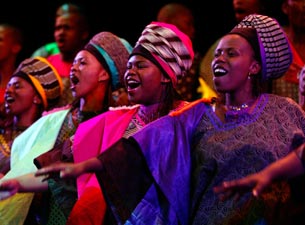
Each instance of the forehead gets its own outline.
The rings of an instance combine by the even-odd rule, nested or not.
[[[56,24],[78,24],[80,21],[80,16],[78,14],[72,13],[73,14],[69,13],[68,13],[61,15],[57,17],[56,18]]]
[[[134,54],[136,55],[132,55],[128,60],[128,62],[140,62],[138,61],[143,62],[151,62],[150,60],[143,56],[139,54]]]
[[[224,36],[223,36],[219,42],[217,48],[223,48],[221,47],[232,48],[239,48],[246,47],[250,46],[250,45],[246,39],[241,36],[237,34],[228,34]]]
[[[30,85],[30,83],[24,79],[18,76],[15,76],[11,78],[8,83],[10,84],[14,83],[18,83],[17,82],[19,83],[28,84]]]

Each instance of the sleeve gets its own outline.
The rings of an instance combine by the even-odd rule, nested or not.
[[[174,209],[182,224],[187,224],[189,216],[190,192],[191,168],[191,148],[194,132],[197,126],[206,110],[205,104],[198,104],[180,114],[173,116],[166,116],[150,124],[134,135],[133,137],[139,146],[144,156],[149,169],[155,181],[164,195],[168,198],[169,203]]]
[[[119,221],[125,221],[130,217],[131,213],[144,196],[153,181],[152,177],[148,169],[142,153],[137,143],[132,139],[128,139],[122,138],[113,145],[106,151],[97,157],[102,163],[103,167],[101,171],[97,172],[96,175],[100,184],[107,202],[112,209],[115,218]]]

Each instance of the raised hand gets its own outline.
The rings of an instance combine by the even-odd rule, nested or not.
[[[45,176],[43,180],[52,179],[50,178],[54,179],[65,178],[63,179],[75,178],[82,174],[83,172],[83,166],[82,168],[81,164],[67,163],[56,163],[38,170],[37,172],[36,170],[35,176]]]
[[[219,194],[219,198],[224,201],[225,200],[232,197],[237,200],[239,198],[244,194],[248,192],[252,192],[253,196],[258,197],[259,197],[264,190],[268,187],[269,187],[272,181],[268,175],[268,174],[261,172],[253,174],[252,174],[240,179],[230,181],[226,181],[221,184],[222,185],[217,186],[213,189],[215,193]]]

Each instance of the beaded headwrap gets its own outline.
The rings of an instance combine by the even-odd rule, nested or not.
[[[16,71],[12,76],[16,76],[21,77],[29,82],[36,90],[39,94],[42,99],[45,111],[57,105],[61,96],[63,90],[63,86],[61,78],[57,71],[45,58],[39,57],[31,58],[26,59],[20,63]]]
[[[238,25],[236,25],[230,33],[235,33],[239,34],[248,40],[256,52],[257,46],[256,48],[254,43],[258,41],[258,46],[260,53],[260,57],[262,65],[262,75],[264,80],[271,79],[275,79],[282,76],[286,72],[292,61],[292,54],[289,42],[284,31],[276,20],[270,17],[263,15],[255,14],[251,14],[243,19]],[[243,28],[249,29],[255,29],[257,35],[247,35],[247,32],[243,32]],[[254,36],[256,40],[252,40]]]
[[[177,79],[187,74],[187,72],[191,67],[194,56],[194,52],[192,47],[192,43],[188,36],[183,33],[175,26],[170,24],[158,22],[153,22],[146,26],[137,42],[135,47],[130,56],[137,54],[143,55],[145,57],[149,59],[153,58],[152,62],[156,64],[169,76],[172,82],[174,87],[175,87],[177,83]],[[143,48],[145,49],[143,52]]]
[[[88,51],[95,56],[108,72],[111,77],[111,81],[112,91],[114,91],[121,87],[123,83],[123,77],[125,72],[129,54],[131,53],[132,48],[130,44],[124,39],[118,37],[110,32],[100,32],[93,37],[85,47],[84,49]]]

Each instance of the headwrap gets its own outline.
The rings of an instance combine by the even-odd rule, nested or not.
[[[285,33],[277,21],[274,19],[264,15],[255,14],[251,14],[244,18],[239,24],[234,27],[230,33],[235,33],[240,35],[244,37],[250,43],[254,50],[256,54],[260,53],[259,57],[261,61],[262,69],[262,76],[263,80],[271,79],[275,79],[282,76],[288,69],[292,61],[292,54],[289,42]],[[252,35],[254,33],[249,30],[254,29],[256,30],[256,35]]]
[[[135,47],[130,56],[137,54],[139,54],[150,60],[160,68],[164,72],[168,75],[171,80],[174,87],[175,87],[177,83],[177,79],[179,79],[183,76],[186,75],[192,64],[194,56],[194,52],[192,47],[192,43],[189,37],[182,32],[174,25],[160,22],[153,22],[146,26],[136,44]]]
[[[45,58],[39,57],[31,58],[26,59],[20,63],[18,67],[12,76],[12,77],[17,76],[22,78],[29,82],[36,90],[39,94],[42,99],[44,108],[46,111],[57,105],[61,96],[63,90],[63,86],[61,78],[57,71]]]
[[[108,72],[111,78],[112,91],[114,91],[123,86],[123,79],[126,68],[128,57],[132,50],[132,46],[124,39],[117,36],[109,32],[100,32],[94,36],[84,48],[86,50],[93,54]]]

